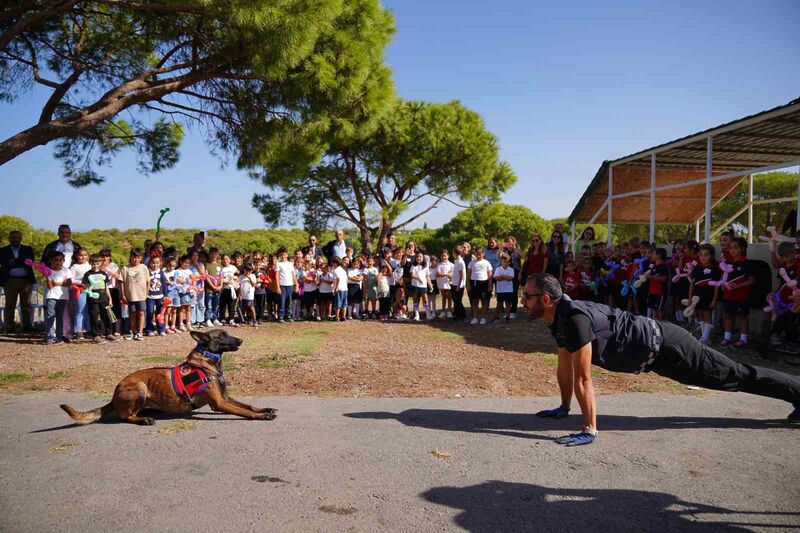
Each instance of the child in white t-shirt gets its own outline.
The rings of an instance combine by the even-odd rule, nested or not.
[[[410,294],[413,298],[413,306],[414,312],[413,321],[420,321],[419,308],[420,299],[423,300],[426,317],[426,319],[431,318],[432,316],[427,300],[427,292],[432,287],[429,269],[425,262],[424,254],[421,252],[417,252],[415,258],[415,262],[411,267],[411,279]]]
[[[475,258],[469,264],[467,268],[468,288],[472,313],[472,319],[469,324],[476,324],[480,323],[482,325],[487,323],[488,308],[491,297],[492,265],[484,257],[484,249],[481,247],[477,247],[474,252]],[[481,314],[480,321],[478,317],[479,313]]]
[[[254,273],[254,265],[248,262],[243,265],[243,271],[238,280],[240,288],[241,303],[240,304],[245,323],[249,323],[254,327],[258,327],[257,317],[256,316],[254,302],[257,279]]]
[[[315,307],[317,303],[319,291],[319,286],[318,277],[319,273],[313,265],[311,260],[306,259],[304,263],[302,279],[303,285],[303,291],[302,302],[306,320],[310,320],[314,319]],[[321,320],[319,313],[317,313],[316,320]]]
[[[338,258],[334,257],[332,264],[334,268],[333,272],[336,279],[333,286],[333,290],[335,295],[334,306],[334,313],[337,321],[345,321],[347,318],[347,309],[348,303],[347,299],[348,293],[348,289],[347,285],[348,281],[347,271],[342,265],[342,261]]]
[[[493,321],[498,321],[505,305],[504,319],[506,323],[509,323],[510,311],[513,304],[513,298],[515,297],[513,284],[514,276],[514,271],[510,264],[510,255],[501,252],[500,257],[501,264],[494,272],[494,278],[496,281],[496,288],[497,308],[496,315]]]
[[[330,269],[330,265],[323,259],[320,263],[321,271],[318,278],[319,282],[319,311],[322,316],[329,320],[333,320],[335,318],[332,313],[332,309],[334,289],[334,285],[337,280],[336,276]]]
[[[224,254],[222,258],[222,267],[220,271],[222,278],[222,290],[220,294],[219,311],[220,320],[224,324],[227,320],[229,325],[236,327],[236,323],[237,291],[239,288],[239,271],[237,267],[231,263],[231,258],[228,254]]]
[[[84,339],[84,330],[91,333],[91,323],[89,319],[87,299],[87,295],[84,290],[79,293],[72,291],[70,299],[74,339],[79,341]],[[72,284],[77,286],[82,285],[84,276],[91,268],[91,266],[88,261],[88,254],[87,250],[83,248],[79,248],[74,252],[73,259],[75,260],[69,268],[71,276]]]
[[[443,250],[440,255],[440,261],[436,269],[436,281],[442,296],[442,310],[438,318],[452,318],[452,306],[451,281],[454,267],[453,263],[449,261],[449,255],[447,250]]]
[[[71,274],[68,268],[64,267],[65,255],[61,252],[53,252],[50,258],[52,271],[46,279],[47,290],[45,296],[45,314],[46,332],[45,345],[61,344],[65,339],[63,333],[64,324],[63,317],[68,300],[68,292],[71,285]]]
[[[292,297],[293,293],[296,289],[298,282],[295,267],[293,262],[288,260],[288,253],[284,247],[279,252],[279,260],[274,268],[275,274],[278,280],[278,286],[279,308],[278,315],[280,323],[293,320],[291,315]]]

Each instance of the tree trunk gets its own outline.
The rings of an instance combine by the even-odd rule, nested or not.
[[[360,238],[361,250],[371,250],[372,233],[368,227],[364,225],[360,225]]]

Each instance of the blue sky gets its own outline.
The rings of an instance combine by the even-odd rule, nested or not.
[[[568,215],[603,159],[611,159],[789,101],[800,96],[800,1],[652,1],[576,2],[444,0],[384,0],[384,4],[396,14],[397,34],[387,53],[400,97],[442,102],[456,99],[481,114],[499,140],[502,157],[513,166],[519,181],[504,197],[505,202],[523,204],[546,218]],[[261,187],[231,166],[223,169],[204,144],[200,131],[190,131],[182,148],[182,159],[174,169],[148,177],[137,175],[132,156],[119,157],[102,172],[109,180],[102,186],[76,190],[65,184],[60,164],[52,158],[52,146],[37,148],[0,167],[0,213],[22,217],[37,227],[52,228],[63,221],[81,230],[93,227],[154,227],[160,207],[170,206],[164,227],[250,228],[263,226],[260,216],[250,207],[250,197]],[[1,104],[0,136],[4,138],[33,124],[46,93],[36,89],[12,105]],[[434,227],[454,216],[456,208],[441,208],[421,219]]]

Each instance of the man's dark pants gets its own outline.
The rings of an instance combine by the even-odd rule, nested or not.
[[[458,288],[451,288],[451,293],[453,301],[453,318],[457,320],[462,320],[466,319],[466,311],[463,302],[464,288],[456,289]]]
[[[670,323],[658,322],[662,329],[664,340],[658,356],[649,370],[655,373],[682,383],[710,389],[732,392],[744,392],[784,400],[791,403],[796,407],[800,407],[800,377],[770,369],[737,362],[717,351],[705,346],[683,329]]]
[[[32,292],[32,285],[28,279],[20,277],[19,278],[9,277],[4,286],[4,291],[6,303],[4,312],[5,324],[7,330],[11,330],[14,326],[14,322],[17,302],[19,299],[21,320],[24,328],[29,330],[32,326],[31,321],[30,304],[30,300]]]

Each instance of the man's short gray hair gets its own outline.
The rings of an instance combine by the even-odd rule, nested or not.
[[[548,294],[553,301],[560,300],[563,294],[560,283],[555,277],[550,274],[544,273],[538,273],[530,276],[527,281],[533,284],[537,292]]]

